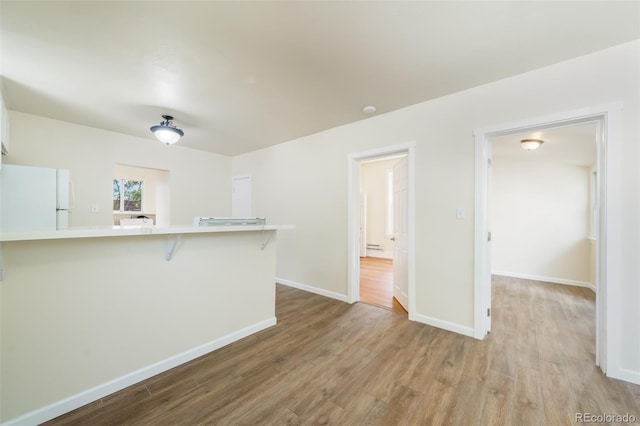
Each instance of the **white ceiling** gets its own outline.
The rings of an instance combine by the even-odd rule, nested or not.
[[[179,144],[228,155],[235,155],[366,118],[361,110],[364,105],[375,104],[379,114],[640,38],[640,2],[520,2],[323,2],[99,1],[42,2],[0,1],[1,21],[0,64],[4,97],[10,109],[152,139],[149,127],[160,122],[162,113],[170,113],[186,134]]]
[[[597,161],[596,138],[597,126],[595,122],[535,132],[531,132],[493,138],[490,140],[492,144],[492,156],[494,160],[507,159],[552,162],[585,167],[595,166]],[[545,142],[536,150],[528,151],[521,148],[520,140],[529,138],[541,139]]]

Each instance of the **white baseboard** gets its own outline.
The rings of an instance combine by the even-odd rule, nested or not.
[[[408,319],[418,322],[422,323],[439,328],[456,333],[464,335],[470,337],[474,337],[474,329],[471,327],[464,326],[446,321],[430,317],[425,315],[419,314],[414,314]]]
[[[502,271],[492,271],[492,275],[496,275],[520,278],[534,280],[558,284],[569,285],[589,288],[593,291],[596,291],[595,287],[591,282],[587,282],[551,277],[534,275],[518,273]]]
[[[104,397],[127,387],[185,363],[250,335],[275,325],[278,321],[274,317],[254,324],[210,342],[171,357],[110,381],[49,405],[4,422],[1,426],[24,426],[37,425]]]
[[[467,327],[419,314],[415,314],[409,317],[410,320],[422,323],[467,336],[474,337],[474,329],[471,327]],[[277,283],[295,288],[331,298],[345,302],[347,302],[347,296],[315,287],[279,278],[275,278]]]
[[[338,300],[344,302],[348,302],[346,295],[341,294],[327,290],[296,282],[280,278],[276,278],[276,283],[295,288],[330,298]]]
[[[393,253],[392,251],[388,251],[374,250],[368,249],[366,253],[367,257],[371,257],[387,259],[393,259]]]
[[[618,370],[613,372],[609,370],[607,373],[608,377],[621,380],[635,384],[640,385],[640,371],[635,371],[623,368],[619,368]]]

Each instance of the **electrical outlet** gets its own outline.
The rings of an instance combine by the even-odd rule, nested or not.
[[[99,213],[99,205],[97,204],[91,204],[91,208],[90,209],[91,213]]]

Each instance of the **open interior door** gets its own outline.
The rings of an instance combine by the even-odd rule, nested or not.
[[[360,227],[359,248],[360,257],[367,257],[367,196],[366,192],[360,191]]]
[[[393,172],[393,233],[395,242],[394,246],[393,263],[393,289],[394,297],[401,304],[404,309],[408,311],[408,234],[407,230],[408,226],[408,157],[403,157],[394,165]]]

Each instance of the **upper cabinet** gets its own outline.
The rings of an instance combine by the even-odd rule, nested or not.
[[[0,92],[0,134],[1,150],[2,154],[7,154],[9,151],[10,127],[9,124],[9,114],[1,94]]]

